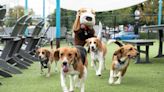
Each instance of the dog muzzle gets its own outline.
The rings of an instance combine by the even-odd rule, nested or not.
[[[67,62],[63,62],[62,68],[64,73],[67,73],[69,71]]]
[[[48,60],[46,59],[47,60],[42,60],[40,61],[41,65],[45,68],[48,68]]]
[[[82,14],[80,17],[80,24],[84,24],[90,26],[96,25],[95,24],[95,16],[94,15],[89,13],[84,13],[86,14]]]

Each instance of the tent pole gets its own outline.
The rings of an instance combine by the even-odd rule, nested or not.
[[[155,57],[162,57],[163,55],[162,56],[163,46],[163,40],[162,42],[163,36],[163,30],[159,30],[159,48],[158,55]],[[162,9],[162,0],[159,0],[159,4],[158,15],[158,25],[160,26],[161,25],[161,21]]]
[[[43,0],[43,18],[45,22],[45,0]]]
[[[59,48],[60,46],[60,0],[56,0],[56,48]]]
[[[28,0],[25,0],[25,9],[24,13],[27,14],[28,14]]]
[[[28,13],[28,0],[25,0],[25,5],[24,14],[27,15]],[[28,32],[29,34],[28,30],[27,28],[24,34],[26,36],[28,36]]]
[[[158,9],[159,7],[158,12],[158,25],[161,25],[161,21],[162,9],[162,5],[163,1],[161,0],[159,0],[159,5]]]

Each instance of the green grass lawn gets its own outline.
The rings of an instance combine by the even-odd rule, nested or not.
[[[106,46],[108,47],[108,53],[106,57],[106,64],[107,70],[103,71],[103,76],[99,77],[95,75],[95,73],[94,69],[90,67],[90,63],[89,64],[88,71],[88,75],[86,83],[86,92],[163,92],[164,88],[164,58],[158,59],[160,58],[152,58],[157,55],[158,47],[158,42],[156,41],[155,45],[150,47],[150,59],[152,63],[150,64],[134,64],[133,60],[132,62],[131,62],[127,72],[124,77],[121,85],[110,85],[108,84],[109,72],[109,66],[110,68],[112,54],[118,46],[114,44]],[[11,78],[4,78],[0,77],[0,82],[4,83],[3,84],[0,88],[0,92],[62,92],[62,89],[60,85],[60,74],[59,72],[55,73],[52,68],[51,76],[48,78],[40,74],[40,66],[39,62],[36,62],[30,66],[29,69],[23,70],[22,69],[23,74],[13,75],[13,77]],[[75,92],[79,92],[79,89],[75,89]],[[90,57],[88,54],[88,58],[90,62],[90,58]],[[58,67],[60,67],[60,64],[58,64]],[[143,57],[144,59],[144,55],[142,55]]]

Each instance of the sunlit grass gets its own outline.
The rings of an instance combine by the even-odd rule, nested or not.
[[[124,78],[121,85],[109,85],[108,83],[109,73],[109,69],[111,62],[112,53],[114,52],[116,48],[118,48],[115,44],[109,45],[107,45],[108,49],[108,53],[106,57],[106,66],[107,70],[103,71],[103,76],[101,77],[96,76],[95,73],[94,69],[90,67],[90,63],[89,64],[88,71],[88,75],[86,83],[86,92],[163,92],[164,88],[164,58],[153,58],[157,55],[158,47],[158,41],[154,44],[155,45],[150,47],[150,58],[151,64],[136,64],[132,61]],[[48,78],[40,74],[40,66],[39,62],[35,62],[35,63],[31,65],[32,66],[28,68],[30,69],[22,70],[23,74],[13,75],[13,77],[11,78],[4,78],[0,77],[0,82],[4,83],[3,84],[0,88],[0,92],[62,92],[62,89],[60,85],[60,74],[59,72],[55,73],[52,68],[51,76]],[[65,42],[61,42],[62,46],[68,46]],[[79,89],[75,89],[75,92],[79,92]],[[90,57],[88,54],[88,58],[90,62],[90,58]],[[58,64],[59,70],[60,68],[60,64]],[[142,57],[144,58],[144,56],[142,53]]]

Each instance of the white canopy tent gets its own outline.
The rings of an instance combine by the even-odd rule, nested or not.
[[[62,8],[75,11],[79,10],[79,9],[84,7],[87,8],[92,8],[98,12],[107,11],[115,10],[124,8],[129,7],[135,5],[136,5],[145,1],[148,1],[146,0],[60,0],[60,4],[61,8]],[[43,8],[42,4],[43,0],[28,0],[28,4],[30,9],[31,7],[34,11],[36,15],[40,15],[42,14],[42,10],[39,10]],[[7,5],[7,7],[12,7],[18,5],[25,6],[25,0],[0,0],[2,5]],[[46,1],[45,5],[46,4],[45,10],[45,14],[48,15],[48,13],[53,12],[56,6],[56,0],[44,0]]]
[[[68,9],[68,10],[72,10],[76,11],[80,9],[81,8],[91,8],[95,10],[97,12],[109,11],[114,10],[120,9],[136,5],[144,2],[148,0],[61,0],[61,5],[60,3],[61,8]]]

